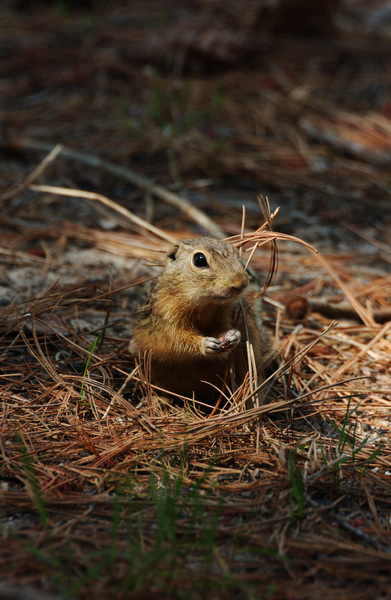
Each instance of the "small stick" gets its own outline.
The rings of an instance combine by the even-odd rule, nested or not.
[[[354,296],[352,293],[329,263],[326,258],[321,255],[320,253],[316,253],[315,256],[333,279],[342,291],[347,299],[350,303],[356,312],[359,317],[366,326],[372,327],[376,324],[373,318],[369,313]]]
[[[336,303],[327,301],[327,300],[319,298],[307,298],[311,309],[313,312],[317,312],[328,318],[337,319],[341,318],[352,319],[361,319],[357,313],[348,302],[344,301]],[[384,323],[391,320],[391,308],[381,308],[377,310],[374,310],[372,316],[377,323]]]

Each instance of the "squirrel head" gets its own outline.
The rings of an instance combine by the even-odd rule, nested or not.
[[[167,253],[163,277],[172,279],[173,293],[177,293],[186,298],[189,303],[193,303],[198,306],[204,304],[215,304],[236,303],[248,284],[249,278],[236,249],[228,243],[211,238],[205,237],[194,239],[186,240],[172,246]]]

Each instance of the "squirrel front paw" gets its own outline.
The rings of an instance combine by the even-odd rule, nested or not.
[[[221,342],[222,347],[226,350],[234,348],[240,341],[241,337],[241,333],[240,331],[235,329],[231,329],[221,336],[220,335],[219,339]]]
[[[203,337],[203,349],[205,354],[217,354],[229,351],[233,348],[239,343],[241,336],[240,330],[231,329],[217,339],[213,337]]]

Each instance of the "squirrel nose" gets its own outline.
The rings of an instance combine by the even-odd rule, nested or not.
[[[239,275],[234,278],[231,283],[231,289],[232,293],[239,292],[240,292],[247,287],[249,278],[248,277],[247,273],[242,274],[244,275]]]

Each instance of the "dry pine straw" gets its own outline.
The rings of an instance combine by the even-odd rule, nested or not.
[[[289,323],[278,308],[277,319],[267,319],[277,330],[281,367],[286,372],[273,394],[272,404],[245,412],[243,401],[248,390],[244,387],[225,411],[208,418],[191,408],[170,408],[151,401],[150,390],[141,406],[136,407],[146,387],[141,371],[134,371],[123,344],[110,337],[110,327],[102,346],[95,351],[85,375],[72,371],[72,361],[79,361],[84,369],[93,336],[76,336],[67,319],[76,309],[79,318],[107,300],[115,300],[115,291],[92,294],[90,285],[65,291],[51,290],[33,303],[28,310],[35,318],[22,317],[28,304],[3,309],[2,426],[3,461],[10,470],[21,451],[15,441],[15,426],[32,454],[45,453],[45,462],[37,461],[36,466],[48,479],[44,491],[50,495],[62,487],[53,474],[53,465],[64,464],[65,472],[89,478],[92,471],[103,482],[109,469],[126,474],[144,456],[159,449],[180,448],[185,444],[208,461],[212,452],[219,452],[219,465],[231,460],[232,456],[261,465],[279,466],[281,449],[295,446],[298,440],[312,440],[332,446],[334,442],[322,432],[325,417],[333,418],[340,426],[344,417],[349,396],[352,408],[360,398],[360,406],[355,415],[358,419],[357,443],[371,433],[371,443],[362,450],[362,459],[371,454],[376,446],[377,431],[389,428],[387,413],[390,390],[390,323],[365,325],[341,323],[329,331],[314,344],[327,322],[314,315],[298,327]],[[375,275],[364,291],[381,306],[388,302],[387,291]],[[254,442],[254,425],[258,415],[262,415],[262,443],[256,452]],[[382,434],[383,452],[375,461],[381,472],[387,465],[388,441]],[[306,270],[318,260],[314,255],[296,254],[295,260]],[[319,455],[310,457],[311,469],[317,469],[322,463]],[[61,327],[53,321],[47,325],[48,313],[61,320]],[[220,472],[216,465],[210,478],[218,480]],[[242,467],[239,463],[233,467],[232,473],[240,473]],[[309,413],[318,415],[315,421],[306,419]],[[81,401],[80,386],[85,392],[85,400]],[[133,247],[128,244],[127,253],[133,255]],[[281,415],[286,415],[286,422],[281,421]]]
[[[344,565],[330,561],[326,568],[346,578],[365,556],[366,567],[374,576],[390,562],[388,553],[390,485],[390,323],[376,324],[371,318],[370,301],[381,307],[389,305],[389,289],[385,284],[385,278],[368,269],[358,282],[349,273],[349,260],[334,262],[299,249],[294,252],[280,239],[280,278],[290,272],[293,291],[310,296],[314,289],[296,285],[304,273],[319,273],[311,284],[320,295],[334,282],[339,285],[339,299],[349,297],[367,324],[344,321],[333,325],[317,314],[310,314],[303,323],[291,323],[286,317],[283,304],[289,299],[277,285],[269,291],[265,324],[274,330],[279,343],[278,366],[265,385],[270,403],[246,411],[243,406],[252,386],[246,384],[214,415],[204,415],[191,401],[176,407],[156,402],[141,369],[135,368],[126,351],[127,340],[117,334],[116,317],[122,318],[121,306],[123,289],[110,289],[109,283],[100,283],[98,289],[89,283],[50,287],[33,301],[17,302],[3,309],[1,347],[1,444],[2,484],[0,499],[8,516],[32,509],[36,500],[23,455],[27,451],[49,515],[62,515],[62,527],[57,526],[54,537],[62,540],[69,525],[76,522],[79,535],[94,537],[97,548],[108,545],[96,522],[111,515],[115,488],[133,476],[141,506],[148,506],[150,474],[155,473],[159,481],[166,470],[172,480],[182,476],[184,490],[204,474],[205,503],[213,512],[220,498],[231,516],[218,535],[236,535],[236,517],[260,509],[262,517],[243,522],[240,530],[247,544],[262,546],[297,556],[291,567],[296,574],[307,570],[312,552],[344,554]],[[307,534],[298,523],[290,530],[291,516],[289,467],[293,451],[305,486]],[[126,252],[127,258],[140,258],[136,235],[127,247],[121,234],[109,233],[103,243],[102,235],[90,229],[88,241],[109,250]],[[350,420],[350,440],[356,447],[368,440],[355,457],[348,442],[342,446],[334,425],[342,429],[348,411],[359,405]],[[93,312],[99,325],[90,333],[77,332],[72,318],[85,319]],[[248,236],[248,248],[273,238],[285,238],[263,230]],[[265,265],[265,247],[253,253],[252,266]],[[139,237],[139,247],[163,249],[161,244]],[[29,258],[11,252],[3,258],[11,264]],[[91,355],[90,347],[105,324],[108,328]],[[12,559],[16,560],[13,576],[21,576],[17,550]],[[319,272],[319,264],[326,265],[333,279]],[[95,516],[88,516],[92,497],[96,507]],[[148,276],[134,273],[134,285]],[[86,232],[81,226],[76,230],[82,240]],[[311,597],[309,587],[300,597]],[[373,454],[382,445],[380,454]]]

